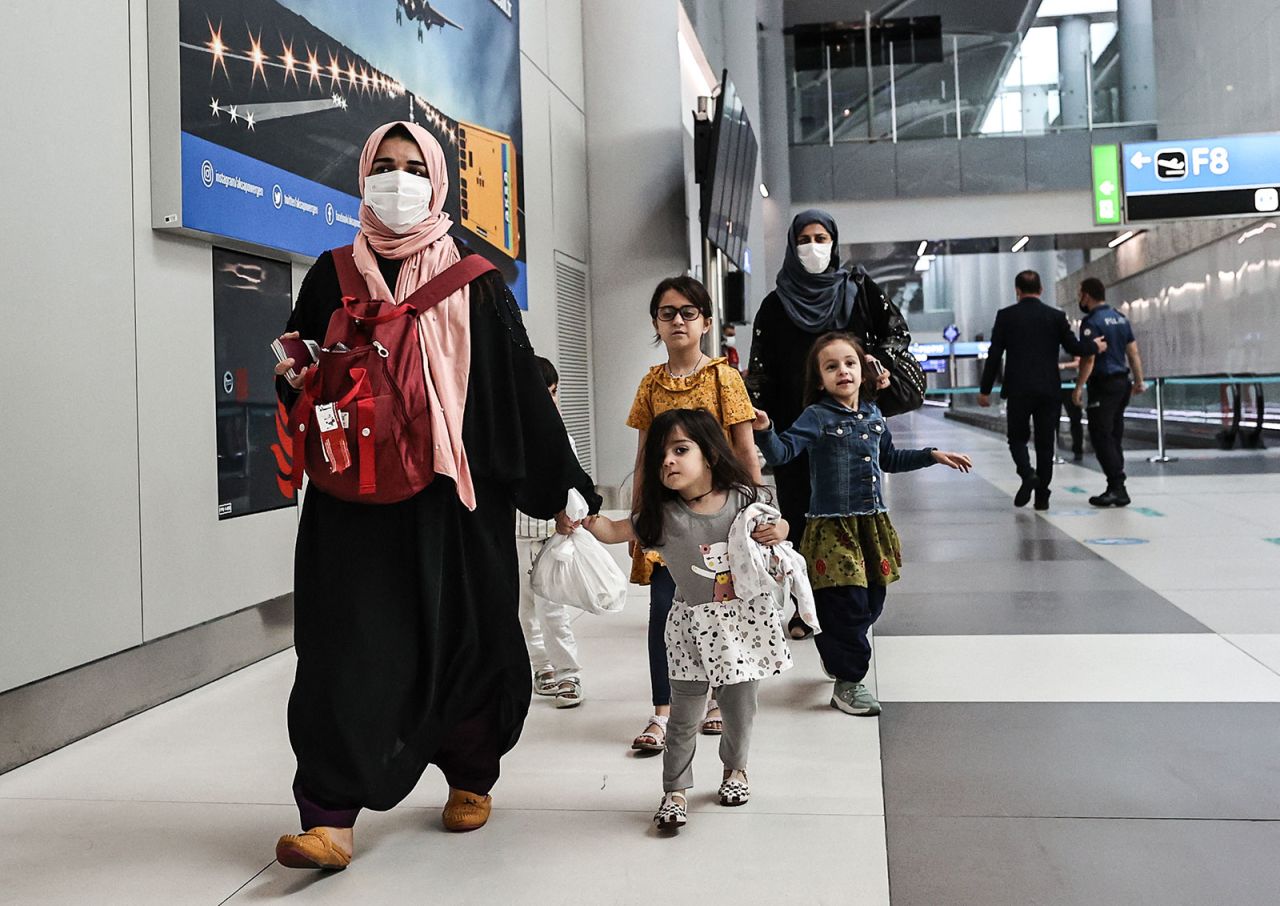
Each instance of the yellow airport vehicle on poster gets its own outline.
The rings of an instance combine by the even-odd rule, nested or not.
[[[518,257],[520,244],[517,204],[518,194],[515,147],[511,137],[474,124],[458,122],[458,179],[461,223],[464,227],[482,237],[514,259]]]

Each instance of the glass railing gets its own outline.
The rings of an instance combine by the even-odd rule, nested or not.
[[[1222,449],[1259,449],[1273,443],[1280,434],[1280,374],[1153,378],[1144,394],[1133,396],[1125,414],[1130,424],[1127,433],[1156,446],[1161,457],[1167,448],[1186,447],[1216,447]],[[927,398],[929,403],[967,412],[983,419],[999,413],[999,409],[980,409],[977,400],[977,382],[971,380],[981,369],[971,368],[965,373],[958,367],[955,377],[931,374]]]
[[[1114,20],[1076,16],[1040,20],[1024,34],[943,33],[940,52],[923,62],[894,60],[894,47],[871,53],[850,51],[865,33],[854,27],[815,38],[814,32],[787,35],[790,139],[793,144],[1031,135],[1126,125],[1150,125],[1155,119],[1153,43],[1150,25],[1120,30]]]

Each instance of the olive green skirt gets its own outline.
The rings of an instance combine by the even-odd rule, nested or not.
[[[901,563],[900,541],[886,511],[877,514],[836,517],[813,517],[808,519],[799,550],[808,562],[810,582],[814,589],[845,586],[887,585],[898,580]]]

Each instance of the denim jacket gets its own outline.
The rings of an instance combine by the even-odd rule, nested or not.
[[[932,448],[905,450],[895,449],[886,419],[874,402],[862,402],[856,412],[824,395],[820,401],[806,408],[788,430],[779,437],[772,427],[755,433],[756,442],[769,465],[782,465],[808,450],[811,492],[809,517],[869,515],[886,511],[883,494],[883,473],[911,471],[933,465]]]

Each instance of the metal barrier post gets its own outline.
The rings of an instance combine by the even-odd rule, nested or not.
[[[1164,428],[1164,409],[1162,393],[1164,378],[1154,378],[1156,400],[1157,434],[1158,452],[1156,456],[1147,458],[1150,463],[1164,463],[1175,462],[1177,458],[1171,458],[1166,455]]]

